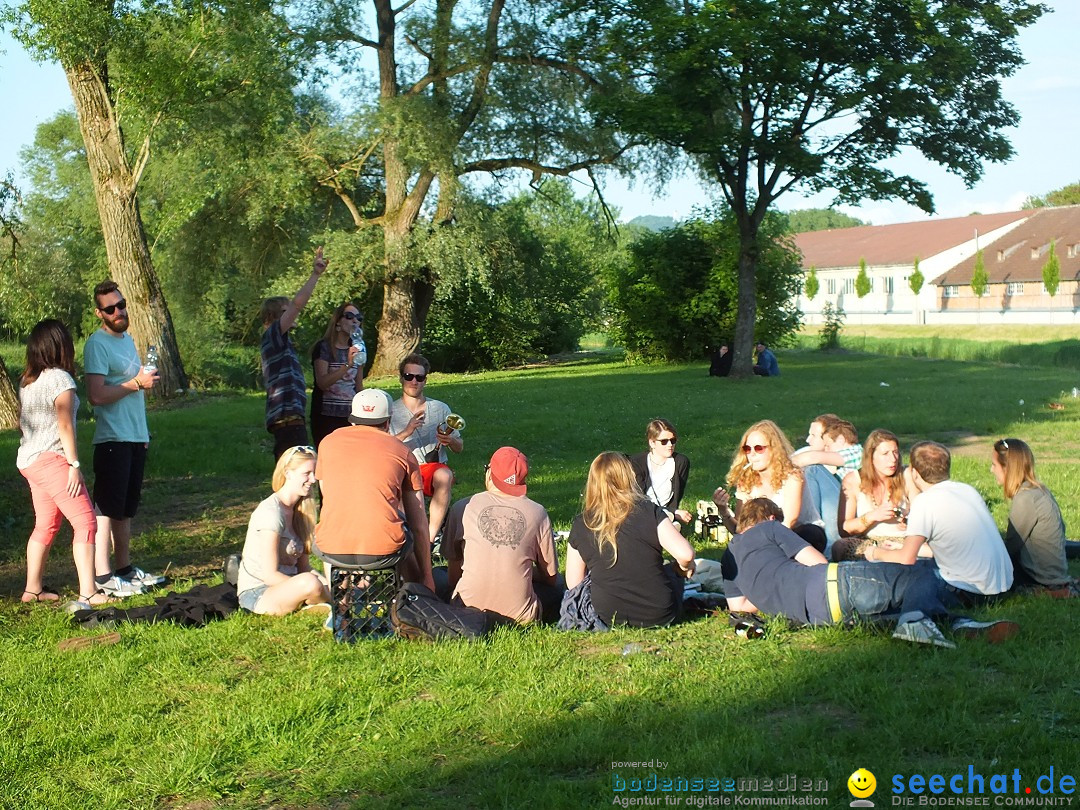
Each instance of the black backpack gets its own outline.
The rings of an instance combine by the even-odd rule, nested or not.
[[[391,603],[390,616],[393,629],[400,637],[415,640],[472,639],[481,637],[488,633],[496,623],[485,610],[444,602],[431,590],[419,583],[405,583],[398,591]]]

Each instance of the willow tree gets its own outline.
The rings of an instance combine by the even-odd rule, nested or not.
[[[469,3],[445,0],[424,4],[353,0],[332,5],[314,2],[301,11],[294,27],[307,42],[332,57],[346,74],[368,76],[372,94],[347,96],[342,103],[352,107],[348,139],[310,137],[305,152],[319,183],[331,190],[350,213],[357,230],[380,229],[379,278],[384,290],[373,375],[395,373],[399,359],[419,347],[439,276],[436,269],[413,258],[411,249],[418,230],[452,227],[461,181],[470,176],[495,176],[497,182],[514,182],[506,174],[523,171],[535,184],[544,175],[568,175],[617,160],[627,149],[608,128],[593,126],[582,101],[598,87],[596,80],[566,56],[567,27],[552,15],[552,3],[508,0]],[[374,177],[379,187],[373,194],[369,183]]]
[[[932,213],[934,202],[924,182],[900,173],[887,161],[904,151],[916,151],[972,184],[982,175],[984,161],[1005,161],[1013,152],[1001,130],[1017,122],[1016,110],[1002,98],[1000,81],[1024,63],[1016,42],[1019,30],[1035,22],[1047,8],[1029,0],[958,2],[951,0],[742,0],[718,3],[713,0],[565,0],[567,20],[580,20],[583,44],[593,50],[596,39],[604,40],[611,82],[608,93],[594,94],[603,121],[636,136],[683,151],[735,212],[742,242],[732,374],[749,375],[757,306],[756,281],[760,225],[773,202],[790,191],[835,191],[835,203],[898,198]]]
[[[25,0],[7,7],[2,18],[13,26],[13,34],[36,58],[58,60],[65,73],[74,103],[94,191],[110,273],[129,302],[130,331],[141,351],[152,344],[158,347],[162,383],[155,392],[165,396],[187,387],[187,379],[177,347],[172,318],[155,269],[140,208],[139,192],[148,164],[163,132],[177,133],[187,127],[191,139],[200,126],[236,126],[235,101],[264,90],[267,78],[288,74],[279,56],[284,38],[272,36],[278,27],[270,3],[244,2],[198,5],[162,3],[146,0]]]

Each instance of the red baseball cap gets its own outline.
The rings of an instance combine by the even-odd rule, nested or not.
[[[492,482],[497,489],[506,494],[513,496],[522,496],[526,494],[526,479],[529,471],[527,457],[514,447],[506,446],[500,448],[492,455],[489,466]]]

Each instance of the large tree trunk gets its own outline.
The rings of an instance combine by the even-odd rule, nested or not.
[[[752,376],[753,360],[754,334],[756,322],[756,272],[758,249],[756,233],[751,234],[743,232],[743,224],[740,222],[740,250],[738,268],[738,286],[736,323],[733,344],[733,358],[730,376],[740,378]]]
[[[179,354],[170,314],[152,263],[140,214],[137,195],[137,180],[125,153],[123,136],[111,97],[105,65],[87,61],[64,66],[84,141],[106,248],[110,273],[128,302],[129,328],[142,357],[149,345],[157,345],[159,358],[158,365],[161,381],[151,394],[167,397],[187,388],[187,380]]]
[[[8,372],[2,358],[0,358],[0,429],[8,430],[18,428],[19,422],[19,408],[18,399],[13,385],[9,377]]]

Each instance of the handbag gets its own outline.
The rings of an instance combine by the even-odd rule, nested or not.
[[[409,582],[402,585],[391,602],[390,614],[391,624],[395,633],[403,638],[416,640],[473,639],[482,637],[490,631],[495,623],[485,610],[444,602],[433,592],[422,584]]]

